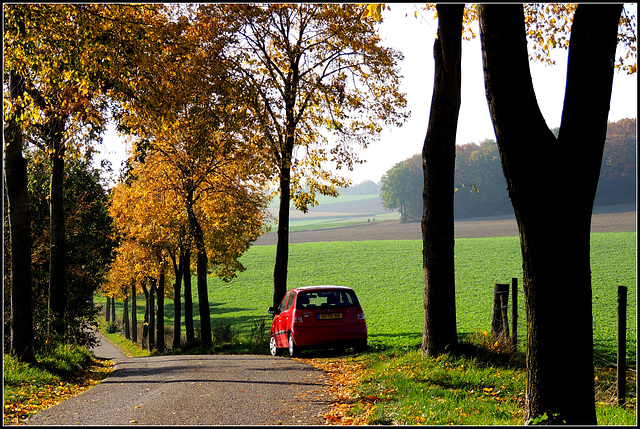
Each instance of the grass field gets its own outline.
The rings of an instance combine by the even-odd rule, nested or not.
[[[317,200],[320,205],[309,208],[309,212],[305,214],[294,209],[291,210],[289,228],[290,232],[305,230],[348,226],[361,223],[366,223],[375,218],[378,221],[400,219],[398,211],[387,211],[382,208],[379,195],[341,195],[336,198],[322,195],[318,195]],[[271,213],[276,217],[279,202],[278,198],[274,198],[269,207]],[[276,230],[275,223],[272,223],[272,232]]]
[[[289,287],[318,284],[341,284],[354,287],[366,312],[371,349],[367,352],[337,356],[329,352],[303,353],[301,360],[326,372],[332,379],[329,390],[336,399],[324,421],[332,424],[469,425],[523,425],[526,374],[523,354],[502,350],[482,333],[490,328],[494,282],[510,282],[514,276],[522,283],[520,248],[518,237],[468,238],[456,240],[456,296],[458,332],[462,336],[469,335],[466,355],[444,355],[423,360],[420,352],[422,321],[422,240],[339,241],[290,244]],[[632,426],[636,424],[636,232],[592,233],[592,276],[595,355],[595,397],[598,425]],[[253,246],[241,259],[247,269],[229,284],[212,278],[209,282],[209,297],[216,353],[267,353],[266,335],[256,342],[254,333],[261,320],[263,334],[271,323],[266,309],[272,302],[272,276],[275,253],[275,245]],[[627,361],[631,368],[626,377],[627,393],[624,405],[618,406],[616,400],[616,298],[618,284],[629,287],[627,317]],[[523,293],[519,291],[519,325],[520,351],[524,351],[525,325]],[[173,307],[167,300],[166,325],[172,325]],[[230,344],[215,338],[235,338]],[[209,351],[191,350],[196,353]]]
[[[417,348],[421,342],[422,316],[422,244],[420,240],[390,240],[384,241],[332,242],[290,244],[288,288],[318,284],[338,284],[350,286],[357,292],[365,311],[369,330],[369,343],[376,348],[402,347]],[[490,329],[494,283],[509,283],[513,277],[519,278],[519,339],[525,340],[524,296],[521,290],[522,272],[519,241],[517,237],[456,239],[456,298],[458,331],[462,336]],[[636,367],[636,232],[631,232],[592,234],[592,272],[594,335],[596,360],[602,363],[615,362],[617,285],[625,285],[629,288],[627,317],[628,361],[632,367]],[[229,284],[216,279],[209,279],[209,297],[212,325],[229,326],[236,332],[248,332],[262,318],[267,318],[266,308],[272,304],[272,276],[276,246],[254,246],[240,259],[247,269]],[[173,308],[171,300],[166,300],[166,326],[172,326]],[[195,307],[194,312],[197,320],[199,310]]]

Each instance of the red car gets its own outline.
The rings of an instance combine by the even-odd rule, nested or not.
[[[288,348],[290,357],[296,357],[302,348],[323,347],[331,347],[343,349],[353,347],[357,350],[364,350],[367,346],[367,327],[364,312],[354,291],[350,288],[343,286],[310,286],[292,289],[286,294],[278,308],[269,307],[268,312],[274,316],[271,327],[270,346],[270,353],[275,356],[280,355],[284,349]]]

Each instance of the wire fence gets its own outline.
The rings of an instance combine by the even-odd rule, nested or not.
[[[617,330],[618,308],[616,287],[612,287],[612,292],[604,296],[594,296],[592,302],[594,350],[594,364],[601,366],[616,366],[617,354]],[[494,288],[492,284],[480,289],[466,289],[457,293],[456,299],[458,330],[464,334],[471,334],[486,331],[490,333],[493,309],[493,300]],[[626,309],[626,355],[628,368],[635,372],[637,364],[637,354],[636,290],[634,285],[629,290]],[[518,278],[517,301],[517,333],[518,349],[522,351],[526,350],[526,324],[525,295],[522,286],[522,280]],[[502,310],[507,311],[509,331],[512,336],[512,312],[513,296],[509,285],[509,297],[507,306]],[[570,336],[570,327],[558,327],[566,330]],[[484,305],[477,305],[480,301]]]

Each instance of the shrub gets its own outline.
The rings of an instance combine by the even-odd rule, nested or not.
[[[116,322],[109,322],[108,324],[107,322],[106,328],[105,328],[108,333],[115,333],[120,331],[120,330]]]

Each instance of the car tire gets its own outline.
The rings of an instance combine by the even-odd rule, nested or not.
[[[275,338],[273,334],[271,334],[270,339],[269,345],[270,353],[273,356],[278,356],[282,355],[282,349],[277,347],[277,344]]]
[[[292,333],[290,332],[288,337],[288,341],[289,347],[288,346],[289,351],[289,355],[291,358],[298,357],[299,353],[299,347],[295,344]]]
[[[355,350],[358,354],[359,353],[365,352],[368,348],[368,345],[367,340],[365,340],[363,341],[358,343],[356,347],[355,346]]]

